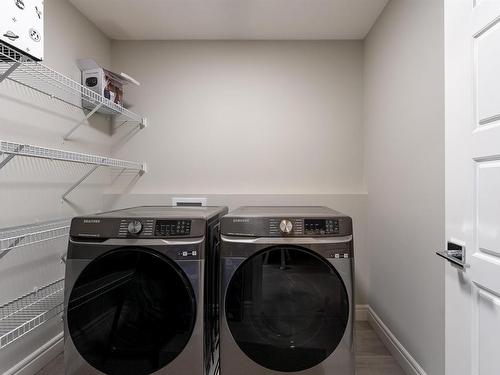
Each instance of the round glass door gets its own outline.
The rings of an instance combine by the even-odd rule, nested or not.
[[[225,309],[227,322],[233,337],[240,348],[248,357],[263,367],[276,371],[289,372],[302,371],[317,365],[330,356],[340,343],[346,329],[349,317],[349,303],[347,291],[339,274],[328,261],[303,248],[277,246],[251,256],[237,269],[229,284],[225,299]]]
[[[71,293],[67,313],[67,322],[71,338],[80,355],[93,367],[106,374],[128,374],[141,375],[150,374],[164,367],[178,356],[189,341],[195,324],[196,308],[194,293],[191,284],[181,269],[173,262],[153,251],[143,248],[123,248],[108,253],[92,261],[83,271],[77,280]]]

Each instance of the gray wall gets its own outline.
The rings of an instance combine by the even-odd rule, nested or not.
[[[444,89],[443,1],[427,0],[391,0],[365,41],[365,167],[368,193],[367,216],[368,227],[367,244],[371,256],[369,304],[429,375],[444,374],[444,282],[443,263],[436,258],[434,251],[443,247],[444,233]]]
[[[141,82],[141,87],[129,89],[129,100],[148,115],[151,125],[144,134],[115,149],[118,157],[147,160],[150,172],[141,179],[134,188],[134,193],[174,192],[216,194],[299,194],[364,193],[362,126],[362,91],[363,47],[361,41],[340,42],[336,41],[202,41],[130,42],[114,41],[112,49],[113,66],[115,70],[127,72]]]
[[[70,203],[60,203],[61,194],[82,176],[90,167],[72,165],[67,163],[21,158],[16,157],[0,171],[0,227],[28,224],[35,222],[69,217],[82,212],[91,212],[101,209],[102,202],[100,194],[111,178],[108,173],[98,173],[72,195]],[[108,122],[101,118],[95,118],[89,126],[84,126],[76,132],[74,141],[62,143],[62,136],[84,116],[82,111],[48,98],[9,81],[0,83],[0,139],[74,151],[99,154],[109,154],[111,147]],[[111,64],[111,42],[65,0],[45,0],[46,27],[45,64],[78,81],[81,75],[75,63],[76,58],[93,56],[103,64]],[[67,245],[65,240],[59,239],[32,246],[19,248],[0,258],[0,305],[63,277],[64,267],[58,259],[64,253]],[[61,331],[60,319],[55,319],[48,324],[0,351],[0,373],[2,374]]]
[[[357,303],[365,303],[368,290],[368,265],[364,244],[364,218],[362,214],[366,195],[363,166],[362,108],[363,94],[363,45],[361,41],[194,41],[144,42],[114,41],[111,49],[114,70],[127,72],[141,82],[141,87],[128,90],[129,100],[148,115],[151,125],[139,136],[114,146],[117,157],[148,161],[149,173],[133,183],[116,179],[109,194],[130,193],[132,198],[118,199],[120,206],[144,202],[170,205],[172,195],[192,194],[209,198],[209,204],[224,204],[234,207],[246,204],[300,205],[309,203],[328,205],[354,217],[356,226],[357,286]],[[105,205],[109,209],[117,206]]]

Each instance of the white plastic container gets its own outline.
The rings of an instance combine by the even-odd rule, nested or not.
[[[124,106],[124,97],[123,86],[129,83],[140,85],[136,80],[124,73],[114,73],[100,66],[93,59],[79,59],[77,63],[82,72],[82,85],[101,95],[119,106]],[[94,109],[95,105],[83,99],[83,106],[90,110]],[[97,112],[108,114],[114,114],[114,112],[106,108],[101,108]]]
[[[0,41],[13,47],[21,52],[30,56],[36,60],[43,60],[44,54],[44,0],[0,0]]]

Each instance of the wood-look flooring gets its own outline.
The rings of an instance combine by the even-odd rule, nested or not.
[[[356,375],[405,375],[403,371],[380,340],[367,321],[356,322]],[[43,369],[36,375],[64,375],[64,371],[63,354],[61,353]]]
[[[357,321],[356,326],[355,338],[356,344],[356,375],[406,375],[403,371],[379,338],[368,322],[364,321]]]

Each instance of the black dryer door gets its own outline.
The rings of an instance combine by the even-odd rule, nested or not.
[[[71,292],[66,316],[70,336],[80,355],[92,366],[105,374],[116,375],[130,374],[139,375],[150,374],[162,368],[175,359],[182,351],[190,339],[196,319],[196,307],[193,289],[186,275],[175,263],[158,253],[144,248],[134,248],[126,247],[109,252],[93,260],[83,271],[77,280]]]
[[[256,254],[246,260],[236,271],[228,286],[225,298],[225,310],[227,323],[234,339],[242,351],[251,359],[263,367],[276,371],[289,372],[303,371],[319,364],[331,355],[339,345],[346,329],[349,317],[349,298],[344,284],[339,274],[327,260],[303,248],[283,246],[276,246]]]

